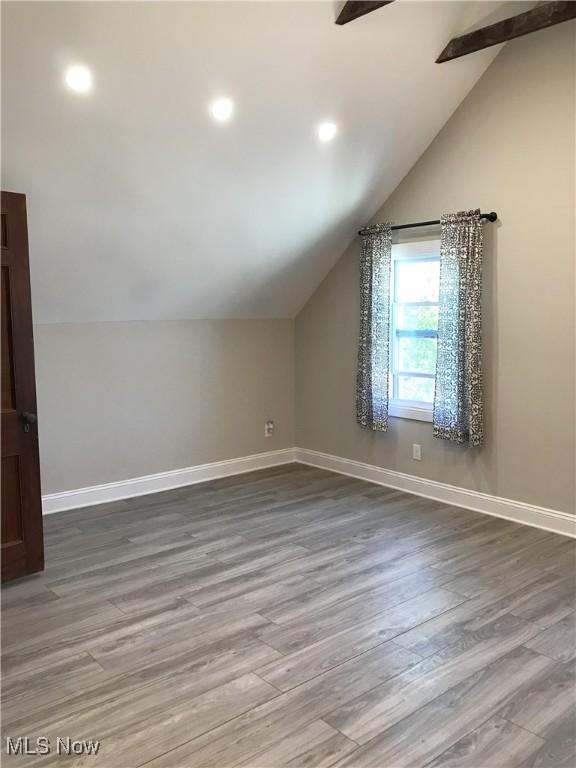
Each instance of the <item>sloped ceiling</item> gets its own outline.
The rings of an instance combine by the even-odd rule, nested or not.
[[[3,188],[27,193],[34,315],[36,323],[157,319],[294,316],[347,246],[357,227],[370,218],[428,145],[497,53],[494,48],[442,66],[433,62],[447,40],[493,12],[501,3],[437,2],[397,2],[344,27],[335,26],[336,3],[154,2],[50,3],[2,3],[3,67]],[[67,65],[80,62],[92,68],[95,88],[88,96],[71,93],[62,83]],[[215,125],[208,113],[208,103],[221,94],[235,99],[235,118],[227,125]],[[339,134],[331,144],[319,144],[314,129],[325,118],[338,122]]]

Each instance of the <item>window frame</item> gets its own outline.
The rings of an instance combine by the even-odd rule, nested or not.
[[[440,236],[428,239],[392,244],[392,253],[390,303],[389,374],[389,384],[390,392],[388,408],[389,415],[393,417],[432,422],[433,418],[433,404],[422,401],[405,400],[394,397],[395,383],[397,374],[397,359],[399,345],[394,342],[397,338],[396,319],[396,310],[399,303],[395,301],[397,292],[397,273],[396,266],[398,262],[417,261],[439,261],[440,255]],[[411,302],[402,304],[406,306],[438,306],[438,302]],[[416,372],[409,374],[417,377],[435,380],[435,374],[425,374]],[[437,334],[425,333],[425,338],[437,338]],[[409,337],[414,338],[422,332],[414,331]]]

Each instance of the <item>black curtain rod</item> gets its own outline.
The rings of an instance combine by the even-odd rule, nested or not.
[[[395,225],[390,228],[394,231],[406,229],[438,225],[441,223],[440,220],[429,220],[431,221],[426,221],[407,224]],[[480,218],[494,223],[497,220],[498,216],[496,212],[491,212],[487,213],[481,213]],[[370,231],[371,227],[363,228],[357,233],[360,235],[366,234]]]

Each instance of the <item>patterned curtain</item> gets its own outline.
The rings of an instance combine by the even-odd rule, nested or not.
[[[481,325],[481,304],[483,233],[479,210],[442,215],[441,222],[440,277],[438,347],[433,422],[433,433],[435,437],[478,446],[483,444],[482,348]]]
[[[389,357],[390,276],[391,266],[391,230],[389,224],[381,224],[364,230],[360,268],[360,296],[361,306],[356,399],[357,422],[363,427],[379,431],[386,431],[388,427],[388,379]]]

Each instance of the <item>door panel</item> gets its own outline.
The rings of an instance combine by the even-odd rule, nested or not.
[[[11,339],[12,335],[9,309],[10,303],[9,280],[9,268],[5,266],[1,266],[1,316],[0,320],[1,324],[2,363],[1,404],[2,411],[15,409],[15,394],[12,345]]]
[[[2,581],[38,571],[43,569],[43,543],[36,406],[31,305],[25,195],[3,192],[1,196],[2,219],[1,230],[1,361],[2,383],[1,406],[2,410],[1,445],[1,513]]]
[[[2,544],[12,545],[23,543],[23,536],[21,500],[20,464],[18,456],[3,456],[1,461],[2,483],[1,496],[2,508],[11,508],[17,510],[17,514],[2,515]]]

